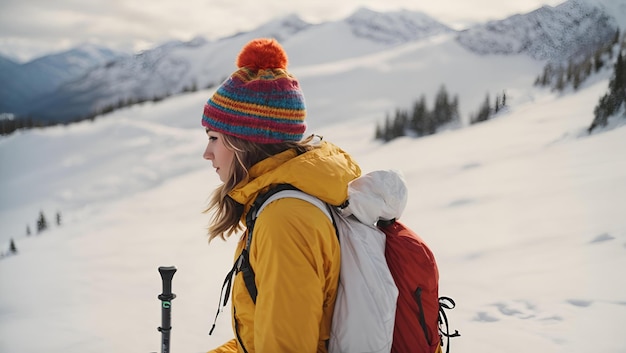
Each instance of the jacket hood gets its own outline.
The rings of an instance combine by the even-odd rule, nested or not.
[[[251,167],[249,179],[241,183],[229,193],[234,200],[246,206],[246,212],[250,205],[259,193],[263,192],[273,185],[286,183],[294,186],[306,193],[314,196],[331,205],[341,205],[348,197],[348,186],[349,182],[359,177],[361,173],[360,168],[348,153],[329,142],[321,141],[318,148],[299,155],[293,150],[289,150],[268,158]]]
[[[352,181],[349,185],[348,189],[349,197],[349,204],[343,211],[344,215],[353,215],[358,218],[361,222],[369,225],[373,225],[380,219],[384,220],[399,219],[403,212],[407,202],[407,188],[404,179],[400,173],[392,170],[382,170],[372,172]]]

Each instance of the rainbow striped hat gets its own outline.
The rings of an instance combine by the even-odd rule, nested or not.
[[[212,130],[257,143],[267,144],[301,140],[306,129],[305,119],[306,113],[304,97],[296,78],[287,72],[287,56],[280,44],[272,39],[255,39],[244,46],[237,59],[237,70],[222,84],[204,106],[202,125]]]

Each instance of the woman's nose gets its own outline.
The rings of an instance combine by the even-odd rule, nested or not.
[[[206,146],[203,156],[203,158],[207,160],[211,160],[213,159],[213,155],[211,151],[210,150],[210,144],[207,144],[207,148]]]

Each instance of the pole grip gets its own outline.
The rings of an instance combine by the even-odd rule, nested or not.
[[[165,297],[172,295],[172,280],[174,275],[177,270],[175,266],[160,266],[158,269],[162,279],[162,285],[163,287],[161,295]]]

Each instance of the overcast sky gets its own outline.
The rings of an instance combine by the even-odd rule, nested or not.
[[[303,19],[312,23],[338,19],[347,16],[357,8],[363,6],[376,10],[390,10],[405,9],[421,11],[458,30],[472,23],[504,18],[515,13],[529,12],[543,5],[558,5],[566,0],[370,0],[366,1],[346,0],[240,0],[236,1],[228,0],[0,0],[0,54],[23,62],[45,54],[64,50],[81,43],[92,43],[131,53],[150,48],[171,39],[189,40],[198,35],[212,39],[252,29],[276,17],[297,13]]]

